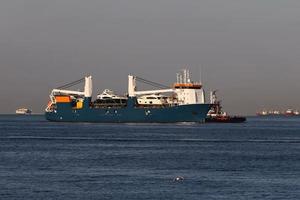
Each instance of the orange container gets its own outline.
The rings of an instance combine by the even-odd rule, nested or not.
[[[57,103],[70,103],[71,101],[71,100],[70,96],[55,96],[55,99]]]

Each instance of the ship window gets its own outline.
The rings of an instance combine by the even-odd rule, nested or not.
[[[147,97],[147,99],[158,99],[155,97]]]
[[[152,101],[148,102],[151,104],[152,104]]]

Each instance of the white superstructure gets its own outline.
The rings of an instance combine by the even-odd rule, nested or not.
[[[200,82],[195,82],[191,81],[191,78],[190,73],[188,69],[184,69],[179,73],[177,73],[177,83],[174,84],[174,88],[176,88],[176,92],[178,100],[178,102],[182,102],[182,104],[200,104],[205,103],[205,95],[204,91]]]
[[[141,95],[159,94],[162,93],[171,93],[175,94],[174,102],[175,102],[180,105],[191,104],[204,104],[205,102],[205,94],[201,83],[191,81],[191,77],[188,69],[184,69],[177,74],[177,81],[174,85],[173,88],[167,89],[154,90],[142,91],[136,91],[136,77],[132,75],[128,75],[128,91],[129,97],[135,97]]]

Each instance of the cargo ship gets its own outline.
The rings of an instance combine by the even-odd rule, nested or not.
[[[50,100],[45,110],[45,116],[47,120],[59,122],[88,122],[111,123],[165,123],[188,122],[205,122],[205,118],[210,108],[211,104],[205,102],[204,90],[201,83],[191,81],[189,70],[185,69],[177,73],[177,81],[171,88],[164,85],[157,83],[132,75],[128,75],[128,93],[123,96],[116,95],[112,90],[106,89],[92,101],[92,77],[88,76],[84,78],[57,88],[52,90],[50,96]],[[151,85],[160,89],[140,91],[137,91],[137,81]],[[78,91],[68,90],[69,87],[84,81],[85,83],[83,91]]]
[[[222,110],[221,102],[222,101],[218,100],[216,93],[217,91],[215,90],[210,93],[210,98],[211,108],[209,111],[205,120],[208,123],[241,123],[246,121],[246,117],[240,116],[231,116]]]

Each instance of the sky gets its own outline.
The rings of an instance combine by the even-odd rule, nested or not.
[[[202,81],[207,92],[217,89],[224,109],[230,113],[250,115],[261,109],[276,109],[283,110],[289,108],[300,109],[300,0],[150,0],[25,0],[1,0],[0,8],[0,113],[14,113],[17,107],[29,107],[36,113],[42,113],[49,99],[49,94],[53,88],[78,79],[89,74],[93,75],[94,95],[108,87],[121,94],[127,92],[127,74],[133,74],[160,83],[170,85],[176,81],[176,73],[181,69],[186,67],[190,69],[194,80],[199,80],[201,70]]]

